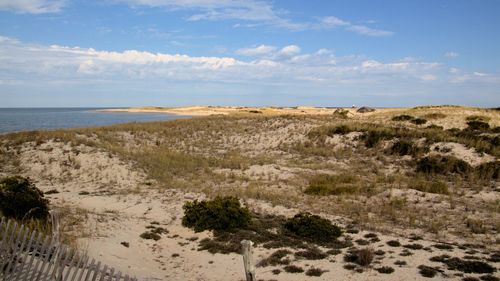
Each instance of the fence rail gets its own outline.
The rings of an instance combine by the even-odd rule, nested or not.
[[[119,271],[115,272],[115,269],[94,259],[90,260],[88,256],[79,253],[75,250],[58,242],[58,236],[47,236],[35,231],[33,231],[23,225],[11,220],[2,217],[0,224],[0,280],[9,281],[112,281],[137,281],[136,277],[132,277],[123,274]]]

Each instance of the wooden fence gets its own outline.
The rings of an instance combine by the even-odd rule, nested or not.
[[[81,254],[74,250],[58,242],[58,236],[46,236],[36,231],[32,231],[23,225],[11,220],[7,220],[3,216],[0,223],[0,280],[9,281],[96,281],[137,281],[137,279],[128,275],[123,275],[120,271],[116,272],[114,268],[110,267],[99,262],[94,259],[90,260],[88,256]]]

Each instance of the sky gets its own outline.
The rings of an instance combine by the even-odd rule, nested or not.
[[[272,0],[0,0],[0,107],[99,107],[215,105],[270,106],[348,106],[401,107],[434,104],[453,104],[486,107],[500,107],[500,1],[494,0]]]

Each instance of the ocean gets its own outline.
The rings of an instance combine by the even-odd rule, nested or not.
[[[189,116],[183,116],[161,113],[140,113],[118,112],[104,112],[96,111],[101,108],[0,108],[0,133],[4,133],[24,131],[57,129],[66,128],[76,128],[100,126],[125,123],[157,121],[184,118],[189,118]]]

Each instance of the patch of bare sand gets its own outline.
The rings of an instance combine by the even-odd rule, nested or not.
[[[475,166],[488,162],[495,161],[495,157],[492,156],[485,153],[479,153],[473,148],[469,148],[464,145],[459,143],[447,142],[438,142],[440,143],[435,143],[430,146],[430,154],[436,154],[448,156],[452,156],[459,159],[463,160],[469,163],[470,165]]]

